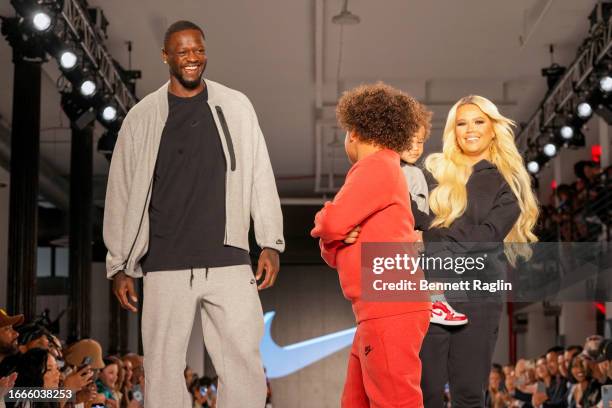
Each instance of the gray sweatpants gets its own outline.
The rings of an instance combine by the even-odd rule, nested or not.
[[[219,378],[217,407],[222,408],[262,408],[265,404],[267,387],[259,347],[263,332],[263,314],[256,284],[250,264],[236,266],[193,270],[193,281],[189,270],[151,272],[144,276],[144,299],[142,319],[145,377],[145,408],[191,408],[192,404],[185,382],[183,373],[186,366],[186,354],[197,306],[201,309],[204,342]]]

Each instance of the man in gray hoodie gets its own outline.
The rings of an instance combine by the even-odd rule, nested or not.
[[[204,339],[219,378],[219,405],[225,407],[263,407],[266,396],[266,382],[259,350],[263,329],[263,314],[257,290],[273,286],[279,269],[279,255],[284,249],[280,203],[266,146],[253,107],[245,95],[202,77],[207,62],[204,32],[196,25],[185,20],[171,24],[166,33],[161,57],[169,67],[170,81],[131,108],[122,125],[110,167],[104,217],[104,240],[107,247],[107,277],[112,280],[115,294],[124,308],[135,312],[137,299],[134,289],[134,278],[144,277],[144,298],[142,320],[145,374],[145,407],[191,407],[191,401],[183,378],[187,347],[197,306],[201,308]],[[262,249],[255,276],[250,265],[248,237],[251,216],[254,222],[256,242]]]

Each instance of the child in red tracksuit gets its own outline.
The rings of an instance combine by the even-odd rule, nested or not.
[[[343,293],[351,301],[358,325],[349,359],[346,381],[342,397],[342,407],[350,408],[373,407],[403,407],[416,408],[424,406],[420,386],[421,368],[419,351],[429,325],[431,302],[366,302],[362,300],[360,260],[361,252],[360,242],[417,242],[406,181],[400,166],[399,152],[406,150],[419,126],[417,118],[420,105],[411,97],[389,86],[379,83],[375,85],[364,85],[345,93],[338,103],[337,116],[340,123],[347,131],[345,147],[349,159],[353,164],[346,177],[345,183],[332,201],[327,203],[317,214],[311,235],[320,239],[321,255],[328,265],[337,269]]]

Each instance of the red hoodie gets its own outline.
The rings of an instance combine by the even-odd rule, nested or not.
[[[400,166],[400,154],[388,149],[383,149],[360,160],[352,166],[346,177],[345,183],[332,201],[325,203],[324,207],[315,215],[315,227],[311,232],[311,236],[320,238],[321,255],[328,265],[337,269],[344,296],[353,303],[353,310],[358,322],[368,319],[401,314],[421,310],[428,310],[432,305],[428,302],[366,302],[361,300],[361,242],[417,242],[417,236],[414,230],[414,219],[411,209],[407,184]],[[357,243],[348,245],[343,242],[348,233],[358,225],[362,226]]]

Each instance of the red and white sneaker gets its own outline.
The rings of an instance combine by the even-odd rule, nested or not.
[[[456,311],[447,302],[437,301],[432,304],[432,307],[430,323],[438,324],[448,326],[457,326],[464,325],[468,323],[468,317],[464,314],[460,313]]]

